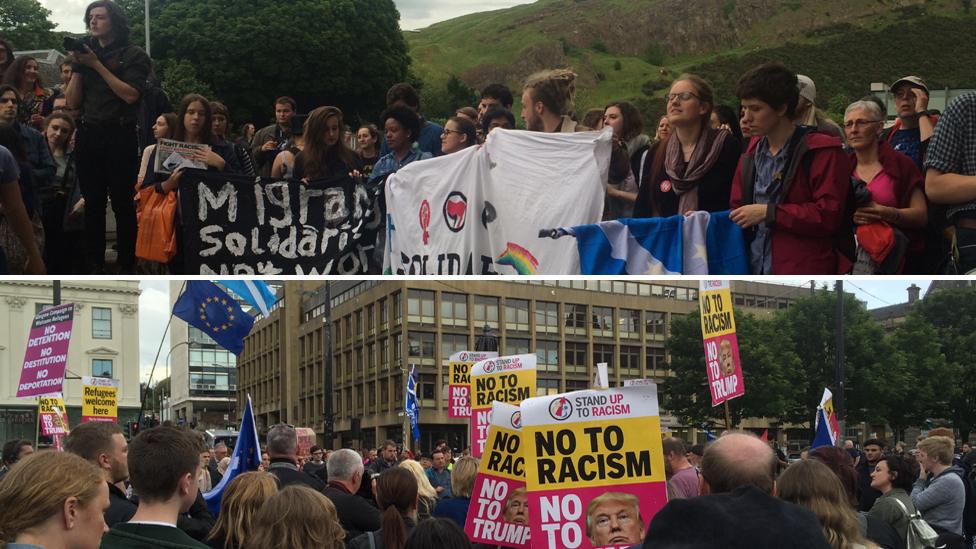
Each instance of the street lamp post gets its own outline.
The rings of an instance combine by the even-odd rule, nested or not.
[[[150,0],[145,0],[145,15],[144,19],[145,27],[145,50],[147,55],[151,55],[150,46]]]

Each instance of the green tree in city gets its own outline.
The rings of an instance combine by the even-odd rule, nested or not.
[[[52,13],[36,0],[3,0],[0,4],[0,37],[8,41],[14,49],[19,51],[55,48],[60,49],[60,36],[54,32],[55,24],[48,19]]]
[[[789,416],[796,417],[803,408],[798,387],[794,384],[793,373],[800,370],[800,359],[793,350],[793,343],[783,325],[769,318],[759,318],[740,312],[736,316],[737,336],[745,388],[745,395],[729,401],[733,424],[739,424],[744,417],[762,417],[781,420]],[[663,389],[669,410],[681,421],[693,426],[712,422],[724,425],[724,406],[712,407],[704,354],[700,316],[697,312],[687,315],[672,315],[671,334],[667,344],[674,376],[666,382]]]

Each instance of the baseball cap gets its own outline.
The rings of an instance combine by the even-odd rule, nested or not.
[[[890,91],[894,92],[897,87],[904,83],[908,83],[914,87],[922,88],[928,95],[930,93],[927,84],[920,77],[914,76],[907,76],[900,79],[893,83],[890,87]]]
[[[803,75],[797,75],[799,93],[801,97],[805,98],[812,103],[815,103],[817,94],[816,86],[814,82],[810,77]]]

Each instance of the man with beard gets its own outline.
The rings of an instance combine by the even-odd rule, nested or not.
[[[527,79],[523,88],[521,116],[529,131],[553,133],[570,133],[587,130],[569,116],[575,107],[575,83],[576,74],[569,70],[558,69],[535,73]]]
[[[687,498],[699,496],[699,480],[697,471],[689,461],[684,441],[670,436],[662,441],[665,464],[665,470],[669,485],[678,498]]]
[[[75,427],[65,439],[65,449],[93,463],[102,471],[109,488],[110,507],[105,511],[104,518],[109,528],[118,523],[127,522],[135,514],[137,506],[126,498],[126,494],[116,484],[128,479],[129,475],[127,458],[128,446],[121,427],[117,423],[105,422],[87,422]]]

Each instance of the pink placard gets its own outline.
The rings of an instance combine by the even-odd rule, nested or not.
[[[718,336],[704,340],[704,345],[709,385],[713,407],[721,404],[730,399],[744,395],[744,385],[736,333],[726,335]]]
[[[35,316],[28,339],[23,366],[16,396],[18,398],[39,396],[62,392],[65,371],[71,334],[73,317],[73,304],[66,304],[44,309]]]
[[[524,483],[489,474],[479,474],[476,479],[464,528],[467,535],[473,542],[517,548],[528,547],[530,531],[529,521],[528,498]]]

